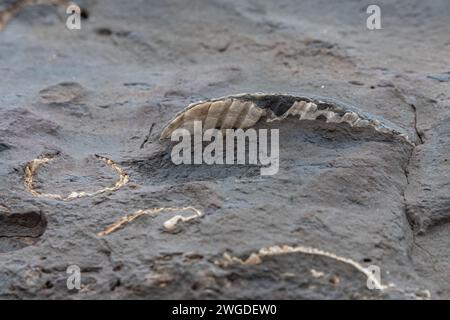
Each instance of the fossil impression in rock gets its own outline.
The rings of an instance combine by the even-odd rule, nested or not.
[[[201,121],[203,125],[203,130],[212,129],[240,129],[250,128],[260,121],[265,121],[269,122],[286,119],[288,117],[296,117],[300,120],[314,120],[323,119],[329,123],[346,123],[352,127],[369,127],[378,132],[401,138],[408,143],[414,145],[404,130],[385,120],[371,115],[345,103],[332,99],[313,96],[295,96],[291,95],[258,93],[252,94],[246,93],[193,103],[180,112],[166,125],[161,134],[160,139],[169,139],[173,131],[177,129],[186,129],[192,134],[194,130],[194,121]]]
[[[149,214],[157,214],[162,212],[185,211],[190,211],[195,213],[189,216],[177,215],[164,222],[163,226],[166,231],[170,232],[174,230],[180,222],[188,222],[201,217],[204,215],[203,212],[193,207],[161,207],[159,208],[150,208],[152,209],[139,210],[132,214],[123,217],[118,220],[97,234],[99,237],[107,235],[115,231],[120,228],[124,225],[131,222],[136,219],[144,215]]]
[[[24,170],[24,182],[26,190],[36,197],[41,197],[60,200],[70,200],[88,196],[94,196],[101,193],[115,191],[127,184],[129,180],[129,177],[127,173],[110,159],[97,155],[95,155],[96,158],[103,162],[109,167],[117,174],[118,178],[114,186],[108,187],[103,188],[94,192],[88,192],[84,191],[76,192],[78,191],[71,192],[68,196],[64,196],[59,194],[41,193],[35,190],[33,184],[34,177],[39,167],[52,161],[54,159],[51,157],[43,157],[35,159],[29,162],[26,166]]]
[[[294,246],[286,245],[276,245],[268,247],[262,247],[259,251],[251,253],[245,260],[232,256],[227,252],[223,254],[223,259],[215,262],[218,265],[226,267],[231,264],[238,263],[244,265],[256,265],[262,263],[262,258],[270,256],[274,256],[297,253],[326,257],[351,266],[366,276],[372,283],[376,289],[383,290],[395,288],[394,284],[383,285],[379,279],[367,268],[364,267],[359,263],[349,258],[342,257],[330,252],[324,251],[316,248],[299,245]]]

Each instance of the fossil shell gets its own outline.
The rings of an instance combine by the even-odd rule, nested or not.
[[[212,128],[222,129],[245,128],[251,127],[261,120],[270,122],[282,120],[288,117],[296,117],[300,120],[315,120],[322,118],[331,123],[346,123],[352,127],[370,127],[379,132],[399,137],[411,145],[416,145],[409,138],[405,130],[400,128],[386,120],[371,115],[345,103],[332,99],[313,96],[297,96],[281,94],[272,94],[260,93],[250,94],[246,93],[219,98],[191,104],[181,112],[165,126],[159,139],[166,139],[170,137],[173,131],[179,128],[187,129],[192,135],[194,121],[202,121],[204,130]]]
[[[128,174],[120,167],[110,159],[97,155],[94,156],[104,163],[109,167],[117,174],[118,178],[114,186],[106,187],[98,190],[94,192],[78,191],[72,191],[69,195],[65,196],[58,194],[41,193],[35,190],[33,184],[34,177],[39,167],[52,161],[54,159],[51,157],[43,157],[30,161],[27,165],[24,170],[24,179],[25,187],[33,196],[61,200],[70,200],[90,196],[94,196],[101,193],[115,191],[127,184],[129,180]]]
[[[366,268],[356,261],[349,258],[343,257],[336,254],[312,247],[308,247],[301,245],[297,245],[293,246],[289,245],[274,245],[269,247],[262,247],[258,252],[253,252],[245,259],[233,256],[226,252],[223,255],[223,259],[216,261],[216,264],[225,267],[234,264],[239,264],[249,266],[263,263],[264,258],[270,256],[276,256],[288,254],[298,253],[325,257],[334,260],[334,261],[346,264],[352,267],[366,276],[378,290],[386,290],[396,288],[394,284],[382,284],[380,280],[371,272],[369,268]]]

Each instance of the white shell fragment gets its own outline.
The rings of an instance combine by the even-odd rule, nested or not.
[[[186,223],[198,218],[200,218],[204,215],[203,212],[196,208],[192,207],[159,207],[161,208],[142,209],[138,210],[132,214],[127,215],[122,217],[101,231],[97,233],[97,236],[102,237],[107,235],[121,228],[125,225],[133,221],[142,216],[147,215],[154,215],[165,212],[174,212],[189,211],[194,213],[188,216],[177,215],[171,218],[164,222],[163,227],[166,232],[170,232],[174,231],[179,223]]]
[[[97,195],[103,193],[116,191],[129,182],[129,176],[125,171],[110,159],[97,155],[95,157],[104,163],[116,173],[118,177],[116,183],[112,186],[103,188],[94,192],[80,191],[74,191],[67,195],[44,193],[35,190],[33,183],[34,177],[39,167],[51,162],[54,159],[51,157],[43,157],[35,159],[29,162],[28,163],[24,170],[24,182],[26,190],[31,193],[35,197],[39,197],[60,200],[70,200]]]
[[[349,258],[339,256],[333,253],[314,248],[301,245],[292,246],[288,245],[275,245],[268,247],[262,247],[258,252],[253,252],[245,259],[233,256],[226,252],[223,255],[222,259],[216,261],[216,264],[225,267],[235,264],[247,265],[248,266],[262,264],[265,257],[297,253],[320,256],[326,257],[351,266],[366,276],[368,280],[372,282],[377,289],[382,290],[395,289],[395,285],[391,283],[384,285],[370,270],[359,263]]]
[[[253,126],[262,119],[268,122],[284,120],[288,117],[294,117],[300,120],[316,120],[321,118],[330,123],[346,123],[352,127],[370,127],[378,132],[400,137],[408,143],[414,145],[404,130],[382,119],[378,120],[373,116],[341,102],[334,100],[315,97],[300,97],[288,95],[256,93],[258,94],[242,94],[229,96],[191,104],[166,125],[161,134],[160,139],[169,139],[173,131],[177,129],[186,129],[193,135],[194,121],[201,121],[203,125],[203,130],[214,128],[219,129],[245,129]]]

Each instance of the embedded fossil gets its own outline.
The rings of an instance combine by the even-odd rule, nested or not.
[[[105,192],[110,191],[114,191],[122,187],[128,182],[129,178],[127,173],[123,169],[118,166],[111,160],[102,156],[96,155],[96,158],[103,162],[114,171],[118,174],[118,179],[114,186],[101,189],[94,192],[87,192],[83,191],[79,192],[72,192],[67,196],[65,196],[58,194],[40,193],[35,190],[33,186],[33,178],[38,168],[43,165],[52,161],[54,158],[46,157],[39,158],[33,160],[29,162],[25,168],[24,173],[24,180],[26,189],[35,197],[43,197],[60,200],[69,200],[89,196],[93,196]]]
[[[392,283],[384,284],[382,283],[380,278],[376,276],[370,268],[365,267],[356,261],[349,258],[343,257],[331,252],[328,252],[317,248],[300,245],[290,246],[292,245],[274,245],[269,247],[262,247],[259,251],[250,253],[250,255],[245,259],[233,256],[226,252],[223,255],[222,259],[216,260],[215,264],[222,267],[226,267],[235,264],[239,264],[249,266],[261,264],[264,257],[275,256],[298,253],[325,257],[349,265],[367,277],[367,284],[371,284],[375,290],[397,292],[405,295],[417,300],[427,300],[431,298],[431,294],[429,290],[425,289],[426,290],[415,288],[401,288]],[[313,277],[320,277],[324,274],[313,269],[311,271]]]
[[[269,256],[283,255],[284,254],[300,253],[312,255],[324,256],[349,265],[365,275],[377,289],[383,290],[393,288],[394,284],[383,285],[374,275],[371,271],[352,259],[339,256],[335,254],[318,249],[299,245],[295,246],[284,245],[280,246],[275,245],[275,246],[261,248],[258,252],[251,253],[247,259],[243,260],[237,257],[234,257],[227,253],[224,253],[223,260],[217,261],[216,264],[226,266],[230,264],[238,263],[244,265],[254,265],[262,263],[262,258]]]
[[[179,222],[188,222],[199,217],[203,216],[203,213],[197,209],[193,207],[184,207],[180,208],[176,207],[163,207],[159,208],[155,208],[143,210],[139,210],[132,214],[123,217],[106,228],[97,234],[99,237],[107,235],[113,232],[129,222],[131,222],[141,216],[148,214],[156,214],[162,212],[185,211],[193,211],[194,214],[186,217],[179,215],[177,215],[164,222],[163,226],[166,231],[173,231],[176,227]]]
[[[161,134],[160,139],[166,139],[170,137],[173,131],[179,128],[187,129],[192,135],[195,121],[202,121],[204,130],[215,128],[219,129],[248,128],[253,126],[264,118],[268,122],[282,120],[288,117],[296,117],[300,120],[314,120],[322,118],[331,123],[346,123],[352,127],[370,127],[379,132],[404,139],[408,143],[414,145],[404,130],[389,122],[364,112],[342,102],[332,99],[313,96],[309,97],[277,94],[254,93],[256,94],[242,94],[227,96],[211,100],[193,103],[188,106],[166,125]]]

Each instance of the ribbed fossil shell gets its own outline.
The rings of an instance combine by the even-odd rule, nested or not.
[[[271,94],[258,93],[254,94],[242,94],[229,96],[191,104],[181,112],[165,126],[159,139],[166,139],[170,137],[173,131],[180,128],[187,129],[192,135],[195,121],[202,121],[203,130],[214,128],[219,129],[248,128],[253,126],[262,119],[268,122],[282,120],[288,117],[296,117],[300,120],[315,120],[322,118],[331,123],[346,123],[353,127],[370,127],[379,132],[401,137],[407,142],[414,145],[404,130],[385,120],[377,118],[354,107],[333,99],[314,97],[296,96],[280,94]]]

